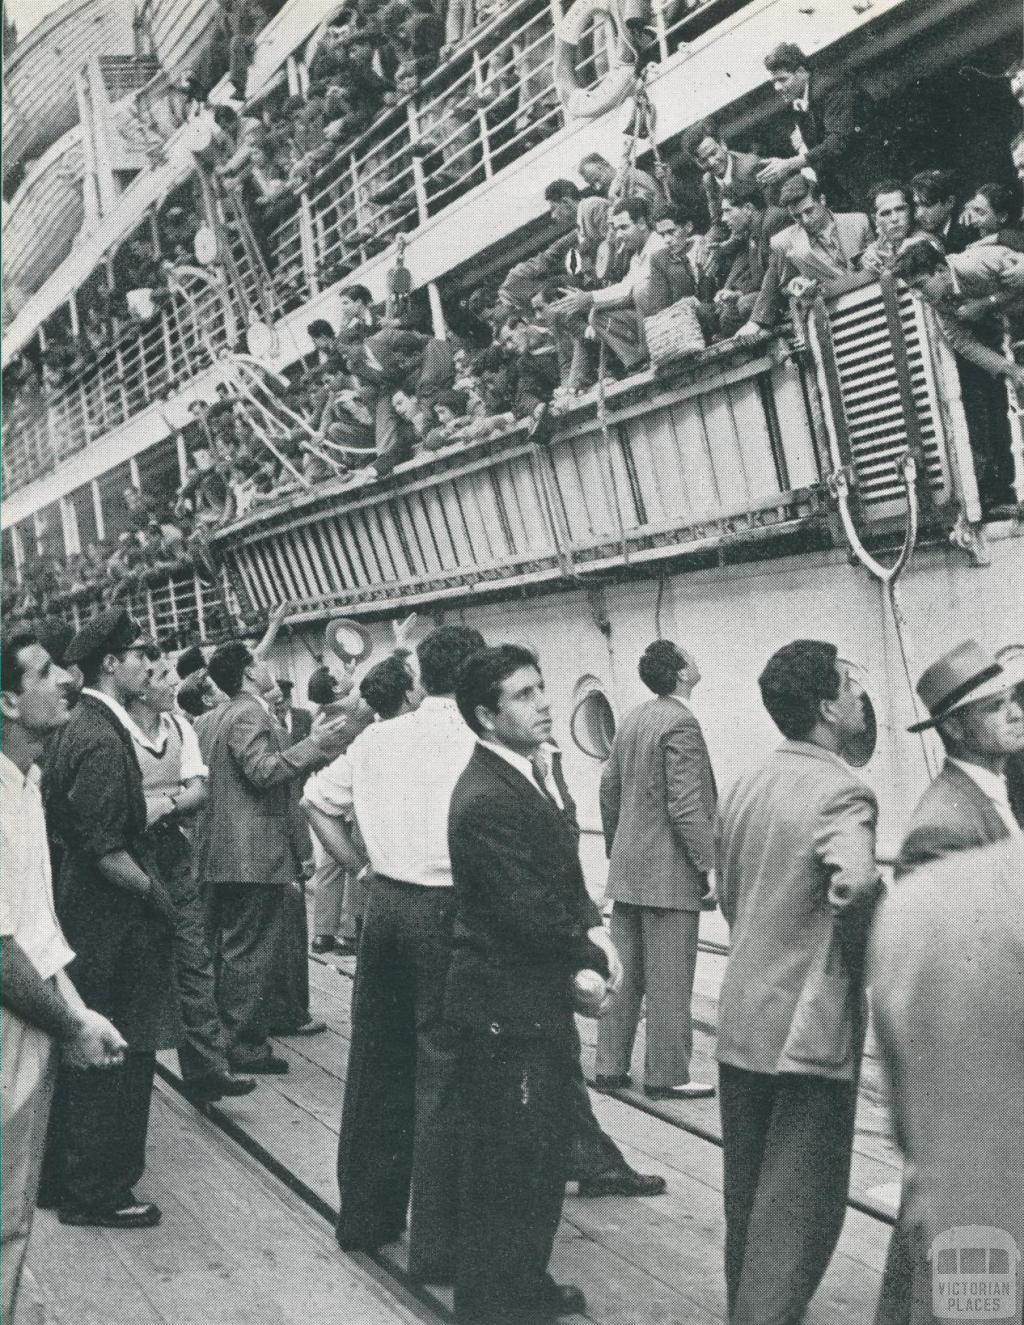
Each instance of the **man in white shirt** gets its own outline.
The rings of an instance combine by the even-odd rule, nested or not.
[[[2,1098],[3,1102],[2,1243],[3,1320],[13,1322],[35,1205],[52,1091],[55,1043],[77,1067],[104,1068],[120,1062],[127,1044],[108,1019],[88,1009],[63,970],[75,956],[61,932],[54,910],[49,852],[36,761],[47,737],[67,722],[70,675],[55,665],[32,631],[17,631],[4,640],[0,705],[0,832],[4,877],[0,906],[0,947],[2,951]],[[24,1272],[25,1287],[32,1292],[29,1274]]]
[[[457,1212],[456,1144],[452,1098],[455,1051],[452,1033],[443,1020],[443,997],[449,963],[453,896],[447,830],[450,795],[472,752],[475,737],[462,720],[454,699],[455,680],[465,660],[484,645],[480,632],[464,626],[443,626],[427,635],[417,650],[424,699],[418,710],[366,728],[337,760],[307,783],[303,803],[313,828],[334,858],[354,873],[364,866],[344,816],[354,812],[374,876],[364,920],[353,1006],[353,1027],[338,1157],[340,1210],[336,1236],[343,1249],[372,1251],[402,1234],[412,1187],[409,1268],[415,1278],[428,1282],[451,1281]]]

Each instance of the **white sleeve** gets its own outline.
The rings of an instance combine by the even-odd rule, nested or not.
[[[306,781],[303,798],[314,808],[331,817],[339,817],[349,814],[353,805],[353,778],[352,765],[347,754],[342,754],[326,767],[315,773]]]
[[[195,777],[208,777],[208,769],[203,760],[197,737],[190,724],[176,715],[172,715],[174,720],[178,724],[182,740],[181,777],[184,784]]]

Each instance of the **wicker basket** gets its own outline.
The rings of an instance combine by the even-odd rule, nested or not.
[[[697,313],[698,299],[694,296],[685,296],[677,302],[658,313],[644,319],[644,333],[649,352],[651,365],[655,369],[669,362],[703,351],[707,346]]]

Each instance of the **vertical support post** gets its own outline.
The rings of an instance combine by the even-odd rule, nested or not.
[[[176,434],[175,441],[180,483],[184,484],[187,477],[188,466],[187,451],[183,431],[179,429]]]
[[[436,282],[430,281],[427,288],[433,330],[435,338],[447,339],[447,329],[439,290]]]
[[[483,108],[482,101],[485,89],[479,47],[474,47],[472,54],[472,70],[477,102],[477,118],[480,135],[483,171],[485,180],[490,180],[493,176],[493,170],[490,151],[489,138],[489,127],[487,121],[486,112]]]
[[[141,479],[137,456],[131,456],[129,459],[130,480],[133,487],[137,491],[141,491]]]
[[[415,151],[412,155],[412,168],[414,191],[420,225],[425,223],[429,215],[427,194],[422,159]],[[410,142],[414,148],[420,140],[419,120],[416,109],[411,100],[407,104],[407,112]]]
[[[76,291],[72,290],[68,300],[68,305],[70,328],[72,334],[76,339],[80,333],[80,326],[77,306]]]
[[[16,579],[20,585],[22,578],[22,571],[25,559],[24,549],[21,538],[21,533],[19,525],[12,525],[11,530],[11,537]]]
[[[97,541],[101,543],[106,540],[106,533],[101,494],[98,482],[94,478],[90,483],[90,488],[97,534]]]

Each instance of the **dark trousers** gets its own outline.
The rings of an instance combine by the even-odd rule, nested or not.
[[[975,467],[980,500],[984,509],[1015,503],[1014,479],[1015,475],[1008,415],[1008,399],[1003,379],[994,377],[969,360],[957,356],[956,361],[964,410]],[[982,336],[985,343],[995,350],[1000,350],[1000,339]]]
[[[854,1129],[856,1085],[812,1076],[759,1074],[721,1064],[719,1093],[722,1127],[726,1230],[725,1265],[730,1325],[799,1325],[835,1249],[844,1221]]]
[[[155,1058],[152,1052],[129,1052],[121,1066],[99,1070],[82,1070],[61,1063],[51,1117],[45,1179],[45,1204],[71,1208],[109,1211],[124,1203],[143,1173]]]
[[[501,1031],[463,1031],[458,1070],[458,1112],[461,1145],[460,1212],[454,1300],[456,1320],[474,1325],[532,1321],[548,1280],[546,1272],[561,1214],[569,1154],[571,1098],[577,1057],[569,1030],[562,1038],[520,1038]]]
[[[217,1004],[228,1039],[229,1059],[234,1066],[244,1067],[246,1061],[269,1054],[267,1039],[272,996],[280,954],[285,889],[281,886],[217,881],[207,884],[207,930],[215,965]]]
[[[277,960],[268,1018],[270,1029],[280,1032],[292,1031],[310,1020],[309,999],[309,970],[308,965],[309,933],[304,890],[300,881],[285,888],[280,917],[280,933],[277,944]]]
[[[613,1171],[621,1171],[627,1167],[625,1159],[615,1142],[601,1128],[594,1114],[580,1059],[580,1042],[574,1026],[574,1045],[575,1057],[570,1099],[570,1128],[571,1134],[568,1179],[581,1181],[596,1178]]]
[[[217,1006],[214,966],[206,931],[207,906],[192,873],[189,843],[178,826],[158,823],[147,833],[147,846],[177,907],[178,919],[174,937],[174,958],[185,1037],[177,1052],[183,1079],[192,1081],[227,1069],[227,1039]]]
[[[372,1249],[397,1237],[404,1229],[411,1185],[410,1272],[420,1278],[451,1267],[457,1217],[457,1134],[454,1115],[455,1033],[443,1020],[443,997],[449,961],[453,890],[422,888],[379,877],[372,882],[363,926],[353,998],[353,1024],[338,1154],[340,1205],[337,1238],[344,1249]]]

